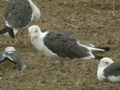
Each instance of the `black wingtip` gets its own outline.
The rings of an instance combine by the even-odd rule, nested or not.
[[[110,51],[110,48],[108,47],[104,47],[101,49],[104,49],[106,51]]]
[[[12,28],[8,27],[6,27],[1,30],[0,31],[1,36],[3,34],[8,33],[11,38],[15,38],[15,36]]]
[[[8,32],[10,37],[12,38],[16,38],[15,37],[13,29],[9,28]]]
[[[99,61],[101,61],[99,60],[103,58],[103,56],[101,56],[95,55],[95,59]]]
[[[104,49],[106,51],[110,51],[110,47],[98,47],[96,48]]]

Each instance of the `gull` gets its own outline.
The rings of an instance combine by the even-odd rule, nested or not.
[[[51,32],[47,31],[45,32],[41,32],[40,27],[37,25],[33,25],[28,28],[28,34],[31,39],[31,42],[36,49],[42,51],[43,51],[44,54],[50,57],[55,57],[68,58],[72,59],[76,58],[87,59],[100,58],[102,57],[94,54],[93,53],[94,51],[103,52],[105,51],[105,49],[95,48],[96,47],[92,44],[91,44],[84,42],[79,41],[81,40],[76,39],[75,40],[72,36],[73,33],[69,32],[65,32],[61,33],[57,32]]]
[[[18,51],[16,51],[16,49],[14,47],[10,46],[8,47],[6,47],[3,52],[0,52],[0,63],[4,62],[4,61],[8,60],[17,65],[20,71],[22,71],[26,68],[26,64],[25,66],[22,61],[22,57]]]
[[[98,67],[97,74],[98,80],[102,81],[103,80],[107,80],[113,82],[120,82],[120,62],[114,62],[111,58],[107,57],[105,57],[101,59],[99,64]]]
[[[26,26],[32,22],[33,21],[39,21],[40,17],[40,11],[38,7],[31,1],[33,0],[9,0],[8,3],[8,5],[5,10],[5,16],[4,14],[5,22],[5,28],[0,31],[0,34],[8,33],[10,37],[15,38],[15,36],[18,31],[18,29],[20,29]]]

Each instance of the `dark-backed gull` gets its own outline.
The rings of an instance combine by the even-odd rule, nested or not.
[[[68,32],[64,33],[52,32],[45,31],[47,32],[41,32],[40,27],[36,25],[32,25],[32,26],[28,28],[28,33],[31,39],[32,44],[34,45],[36,49],[43,51],[47,56],[54,57],[58,56],[64,58],[72,58],[70,59],[78,58],[87,59],[98,58],[100,57],[92,53],[92,51],[98,51],[102,52],[106,51],[104,49],[96,48],[95,49],[94,45],[82,42],[79,41],[79,40],[72,38],[71,34],[73,34]]]
[[[8,47],[7,46],[3,52],[0,52],[0,63],[1,63],[7,60],[11,61],[11,62],[16,64],[18,66],[19,70],[23,71],[25,68],[27,66],[22,63],[22,57],[19,52],[17,52],[15,48],[11,46]]]
[[[37,6],[31,1],[33,0],[10,0],[9,2],[8,0],[8,5],[6,9],[5,10],[5,16],[4,14],[5,19],[5,23],[6,27],[2,30],[1,29],[0,34],[8,33],[13,39],[15,36],[14,34],[16,34],[18,30],[16,29],[22,28],[26,26],[33,21],[38,21],[40,18],[40,11],[38,7],[37,9]]]
[[[114,62],[111,58],[107,57],[105,57],[101,59],[99,65],[98,64],[98,69],[97,74],[98,80],[108,80],[112,82],[120,82],[120,62]]]

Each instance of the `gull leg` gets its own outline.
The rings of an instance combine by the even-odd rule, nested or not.
[[[24,70],[26,69],[26,65],[23,65],[21,69],[17,74],[17,77],[20,77],[24,75]]]
[[[25,65],[23,65],[20,71],[20,75],[21,77],[24,73],[24,69],[25,70],[27,66]]]
[[[20,76],[23,76],[24,74],[24,70],[25,70],[27,66],[21,62],[19,61],[15,64],[18,64],[18,67],[20,71],[19,70],[18,77]]]
[[[22,72],[25,70],[26,66],[27,65],[23,64],[24,63],[20,60],[16,60],[15,62],[17,65],[21,73]]]
[[[20,72],[23,73],[24,69],[25,70],[27,66],[25,65],[23,65]]]

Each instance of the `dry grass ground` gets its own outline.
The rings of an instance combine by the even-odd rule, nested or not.
[[[18,51],[20,51],[23,56],[23,61],[27,66],[27,67],[22,76],[19,75],[19,72],[17,68],[12,64],[7,62],[3,64],[0,65],[0,75],[2,78],[2,80],[0,80],[0,86],[3,88],[0,90],[120,90],[120,83],[102,82],[97,80],[96,74],[97,66],[99,62],[94,60],[90,60],[82,61],[78,59],[70,61],[65,61],[65,65],[61,67],[59,60],[51,60],[47,57],[42,54],[42,52],[38,52],[34,50],[32,45],[30,45],[29,39],[27,36],[27,32],[26,27],[23,31],[25,31],[18,34],[19,41],[16,43],[11,42],[9,38],[4,36],[0,36],[0,50],[2,50],[7,46],[14,45]],[[105,0],[94,0],[94,4],[90,4],[90,0],[33,0],[38,6],[40,8],[41,12],[41,18],[40,23],[36,24],[40,25],[42,30],[45,31],[45,29],[61,32],[64,31],[71,31],[76,32],[76,33],[75,37],[83,41],[88,41],[94,44],[98,47],[105,46],[107,46],[111,48],[110,52],[108,52],[103,55],[108,56],[109,56],[116,60],[120,60],[120,26],[120,18],[119,7],[117,7],[118,12],[116,16],[112,16],[112,7],[111,3],[100,5],[101,1],[105,2],[103,1]],[[7,4],[7,0],[0,0],[0,25],[1,25],[0,29],[4,28],[4,20],[3,16],[4,10]]]

